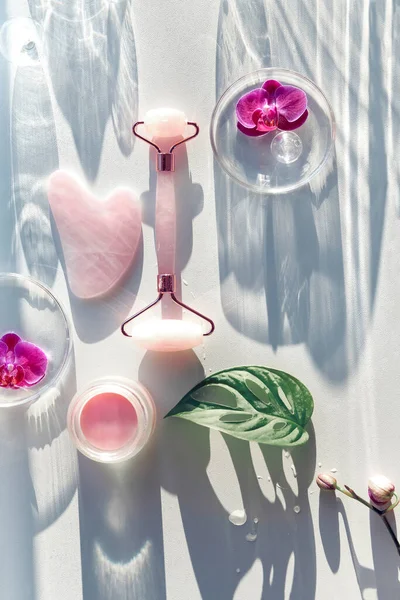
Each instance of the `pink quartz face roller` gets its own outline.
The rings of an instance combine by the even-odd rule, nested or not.
[[[174,150],[180,145],[197,136],[200,130],[196,123],[187,121],[183,112],[173,109],[157,109],[147,112],[144,121],[137,122],[132,128],[135,135],[155,148],[157,152],[156,159],[157,179],[155,233],[158,267],[157,288],[159,297],[145,308],[127,319],[121,326],[121,331],[125,336],[133,338],[140,346],[149,350],[165,352],[188,350],[201,344],[203,337],[211,335],[215,328],[212,320],[180,301],[176,295],[176,270],[175,266],[176,250],[176,210],[174,173],[175,169],[175,159]],[[204,333],[200,323],[183,320],[167,318],[146,320],[142,322],[135,322],[129,333],[126,326],[158,303],[168,302],[167,296],[175,303],[208,323],[209,329]],[[165,144],[172,138],[179,140],[166,151]],[[148,138],[140,135],[137,130],[142,125]],[[187,137],[186,132],[188,127],[194,128],[194,133]]]

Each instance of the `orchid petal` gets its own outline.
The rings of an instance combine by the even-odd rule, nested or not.
[[[46,372],[48,361],[47,357],[41,349],[35,345],[29,342],[19,342],[15,348],[15,362],[23,367],[25,374],[24,379],[26,384],[30,386],[39,382],[44,376]]]
[[[5,363],[6,361],[7,354],[8,350],[8,346],[4,342],[0,340],[0,365]]]
[[[267,116],[265,112],[261,109],[256,109],[253,114],[253,121],[256,126],[256,129],[260,132],[266,133],[270,131],[273,131],[277,129],[277,124],[269,124],[266,122]],[[270,109],[273,114],[275,120],[277,116],[275,109]]]
[[[256,129],[261,132],[266,133],[273,131],[277,129],[277,125],[267,125],[264,121],[260,120],[256,126]]]
[[[290,122],[284,117],[280,114],[279,116],[278,123],[278,129],[285,131],[290,131],[298,128],[307,120],[308,114],[308,110],[305,110],[303,114],[302,114],[300,118],[293,122]]]
[[[307,107],[307,97],[304,91],[293,86],[287,86],[283,85],[277,89],[275,94],[276,100],[276,105],[279,114],[283,116],[290,123],[294,122],[302,116]]]
[[[19,365],[14,366],[13,377],[13,385],[16,386],[21,386],[25,383],[23,381],[25,378],[25,372],[23,368]]]
[[[266,90],[260,88],[251,91],[240,98],[236,106],[236,113],[238,121],[245,127],[248,128],[253,127],[254,124],[252,118],[254,111],[263,107],[268,97]]]
[[[0,339],[0,341],[6,344],[8,348],[9,351],[13,351],[17,343],[21,342],[21,338],[16,334],[12,332],[11,332],[4,335]]]
[[[269,80],[265,81],[262,87],[267,93],[268,95],[268,101],[274,100],[276,91],[278,88],[282,86],[282,84],[275,80]]]
[[[25,384],[25,372],[23,368],[19,365],[15,365],[13,370],[10,374],[11,381],[10,383],[12,387],[23,387]]]
[[[22,387],[24,384],[24,379],[25,373],[23,368],[19,365],[15,365],[11,371],[7,367],[5,364],[0,367],[0,387],[11,387],[9,388],[18,387]]]
[[[246,135],[251,137],[255,137],[262,136],[268,133],[268,131],[258,131],[256,127],[254,126],[250,128],[245,127],[239,122],[237,122],[237,127],[240,131]]]
[[[260,118],[263,116],[264,112],[260,107],[253,112],[252,117],[253,124],[257,126],[258,123]]]

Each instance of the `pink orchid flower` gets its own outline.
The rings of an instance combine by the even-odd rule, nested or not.
[[[0,340],[0,387],[13,388],[30,387],[37,384],[45,376],[48,360],[42,349],[31,343],[22,341],[20,337],[16,334],[11,332],[4,335]]]
[[[293,86],[283,85],[274,80],[267,80],[262,87],[251,91],[240,98],[236,106],[237,126],[240,131],[249,136],[261,136],[277,129],[287,131],[296,129],[304,123],[308,116],[306,92]]]

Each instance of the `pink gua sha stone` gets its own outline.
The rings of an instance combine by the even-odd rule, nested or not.
[[[174,171],[157,171],[155,239],[159,274],[175,274],[176,242],[176,208]],[[135,324],[132,328],[131,335],[138,345],[148,350],[166,352],[187,350],[201,344],[203,340],[202,327],[197,323],[175,319],[152,319]],[[147,134],[161,147],[167,138],[176,138],[183,135],[188,121],[181,111],[166,108],[152,110],[147,112],[144,123]]]
[[[94,396],[88,400],[81,412],[80,421],[81,430],[87,441],[93,446],[101,450],[108,451],[113,451],[118,450],[127,444],[134,436],[137,430],[138,420],[136,411],[130,401],[123,396],[117,393],[108,393],[104,392]]]
[[[141,211],[139,201],[133,192],[127,188],[120,188],[113,191],[105,201],[100,201],[69,174],[63,171],[57,171],[50,176],[48,190],[48,198],[61,240],[70,289],[78,298],[91,299],[107,294],[121,281],[131,266],[136,255],[141,237]]]

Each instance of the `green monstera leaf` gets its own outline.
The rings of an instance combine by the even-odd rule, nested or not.
[[[312,415],[314,406],[312,397],[306,386],[293,376],[285,372],[260,366],[243,366],[229,369],[213,374],[194,387],[167,415],[181,418],[222,432],[244,440],[284,447],[304,444],[308,440],[309,436],[305,428]]]

